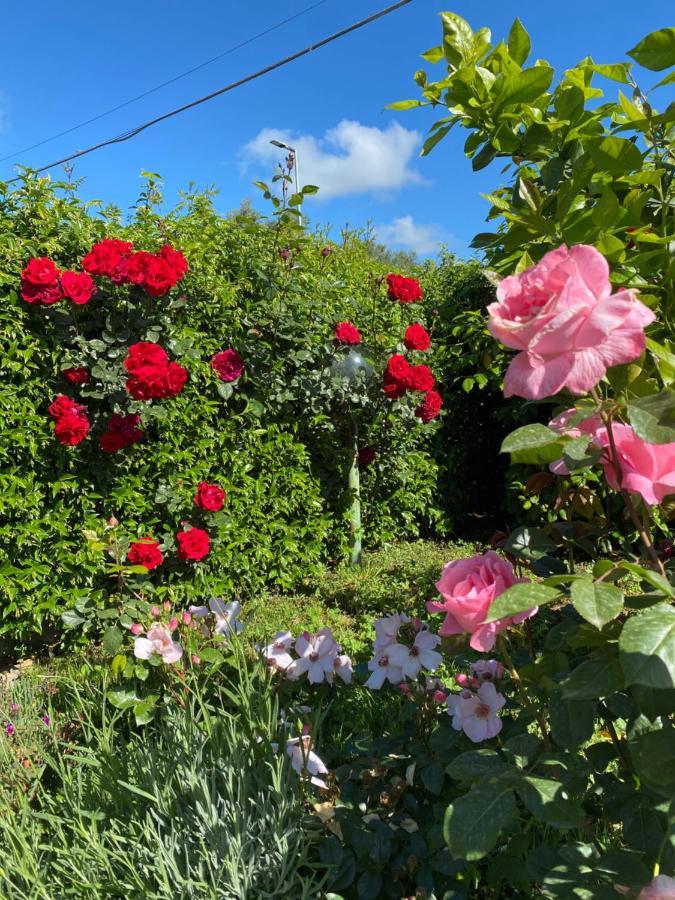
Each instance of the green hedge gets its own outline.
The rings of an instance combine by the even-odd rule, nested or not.
[[[160,215],[157,184],[151,180],[128,224],[114,208],[80,202],[74,186],[31,177],[14,189],[0,188],[0,465],[0,634],[18,640],[56,624],[60,613],[85,595],[98,599],[111,588],[102,556],[82,532],[103,533],[105,520],[114,514],[128,540],[148,534],[161,538],[169,553],[153,589],[185,601],[206,591],[248,597],[266,584],[286,588],[298,583],[321,562],[342,556],[346,542],[344,478],[347,454],[339,429],[330,428],[325,415],[305,404],[307,358],[316,343],[330,344],[334,323],[344,318],[362,324],[367,316],[380,334],[399,334],[411,311],[385,300],[380,281],[391,266],[361,235],[346,234],[323,255],[324,236],[249,215],[228,218],[218,215],[208,194],[187,194],[176,210]],[[65,350],[62,324],[23,302],[18,293],[21,270],[29,257],[47,255],[63,267],[75,266],[89,248],[106,234],[133,240],[138,248],[154,250],[167,240],[183,251],[191,266],[184,288],[187,299],[167,326],[167,347],[191,371],[187,387],[178,397],[144,409],[145,441],[110,457],[100,453],[95,437],[75,448],[64,448],[55,440],[46,408],[55,394],[65,389],[59,373],[67,365],[80,362]],[[378,461],[362,473],[366,547],[409,536],[448,531],[449,521],[438,486],[442,466],[435,460],[436,431],[391,418],[362,433],[362,442],[377,445]],[[199,480],[219,481],[229,492],[225,509],[208,520],[215,548],[197,574],[172,558],[173,539],[183,520],[194,518],[193,495]],[[218,391],[208,364],[212,354],[226,346],[236,346],[248,362],[243,386],[229,398]],[[100,346],[101,366],[121,362],[120,345]],[[440,375],[440,354],[428,361]],[[288,247],[291,259],[282,259],[279,250]]]

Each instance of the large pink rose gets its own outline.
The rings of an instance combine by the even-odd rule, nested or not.
[[[497,634],[512,624],[518,624],[538,612],[536,607],[520,614],[483,625],[493,600],[514,584],[524,581],[517,578],[512,565],[492,550],[484,554],[446,564],[436,586],[444,600],[427,602],[427,609],[431,612],[446,612],[446,617],[439,630],[441,636],[471,633],[470,646],[477,651],[489,651],[494,645]]]
[[[613,424],[612,431],[621,469],[621,484],[618,483],[610,445],[609,436],[606,428],[598,428],[593,442],[605,449],[603,464],[605,475],[610,486],[616,490],[625,490],[639,494],[648,505],[655,505],[661,503],[665,497],[675,493],[675,442],[664,444],[650,444],[641,439],[628,424]]]
[[[545,255],[540,262],[519,275],[505,278],[497,289],[497,302],[488,305],[490,333],[508,347],[520,351],[511,363],[505,377],[504,392],[506,398],[515,395],[531,399],[541,399],[555,394],[565,388],[575,394],[584,394],[593,388],[605,374],[607,368],[632,361],[642,353],[645,347],[644,329],[656,316],[629,290],[621,290],[612,295],[607,262],[592,246],[578,245],[568,248],[564,245]]]
[[[675,878],[664,875],[659,875],[647,886],[643,888],[639,895],[638,900],[674,900],[675,896]]]

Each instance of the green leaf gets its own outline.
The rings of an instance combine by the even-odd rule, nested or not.
[[[512,788],[506,784],[487,783],[474,786],[467,794],[459,798],[447,808],[444,819],[443,831],[445,840],[454,858],[470,861],[481,859],[494,848],[501,832],[513,819],[516,809],[516,805]]]
[[[528,561],[534,561],[540,559],[555,550],[555,546],[542,529],[528,526],[520,526],[510,532],[504,547],[505,551]]]
[[[234,392],[233,383],[220,383],[217,387],[217,391],[220,396],[225,400],[229,400],[232,396]]]
[[[557,589],[536,583],[529,582],[514,585],[498,596],[491,605],[485,622],[488,623],[524,612],[534,607],[545,605],[560,599],[562,595]]]
[[[619,615],[623,609],[623,593],[615,586],[602,582],[595,582],[589,578],[574,580],[571,587],[571,596],[574,607],[584,619],[599,629]]]
[[[320,189],[318,185],[308,184],[302,187],[300,193],[304,195],[312,195],[318,193]]]
[[[532,463],[541,464],[551,462],[561,457],[563,444],[558,434],[542,424],[531,424],[518,428],[509,434],[502,443],[500,452],[506,452],[511,453],[513,463]]]
[[[516,18],[513,23],[509,32],[507,43],[509,54],[518,65],[522,66],[527,59],[529,55],[531,47],[531,41],[528,33],[522,24],[519,18]]]
[[[123,710],[129,708],[140,701],[136,694],[135,690],[121,687],[112,689],[106,692],[106,697],[111,704],[115,708]]]
[[[102,647],[109,655],[115,655],[123,643],[123,634],[119,627],[114,625],[107,628],[102,637]]]
[[[442,46],[439,45],[429,49],[421,54],[421,57],[427,61],[433,64],[437,63],[442,59],[444,55]]]
[[[473,43],[473,32],[468,22],[460,16],[451,12],[443,12],[441,16],[444,37],[443,42],[443,52],[448,62],[456,68],[469,59]]]
[[[445,137],[451,129],[454,123],[443,127],[434,132],[424,143],[420,152],[421,157],[428,155],[440,140]]]
[[[552,737],[558,746],[567,749],[574,749],[585,743],[593,735],[594,727],[595,705],[591,700],[570,700],[565,698],[560,691],[553,691],[550,696],[549,707]]]
[[[606,172],[614,176],[618,176],[638,170],[642,167],[642,154],[636,144],[629,140],[613,136],[601,138],[593,138],[586,141],[586,148],[597,171]]]
[[[589,659],[577,666],[561,684],[563,695],[566,699],[597,699],[616,692],[622,688],[624,681],[622,669],[617,657],[608,655]]]
[[[675,64],[675,27],[667,27],[648,34],[634,47],[627,54],[645,68],[654,71],[660,71]]]
[[[665,603],[661,603],[629,619],[624,625],[619,640],[621,663],[628,684],[639,684],[658,689],[667,689],[675,687],[675,608]]]
[[[511,77],[506,77],[500,92],[494,103],[493,114],[497,113],[506,106],[524,103],[531,103],[539,98],[550,86],[554,73],[551,67],[544,65],[526,69]]]
[[[639,772],[651,782],[660,785],[668,785],[675,782],[675,730],[671,727],[664,728],[645,733],[641,736],[637,742],[638,749],[636,762]]]
[[[117,654],[113,659],[111,663],[111,670],[114,676],[121,674],[124,670],[126,666],[127,662],[127,657],[123,654]]]
[[[82,624],[86,620],[75,609],[65,610],[61,618],[65,628],[72,629]]]
[[[526,776],[516,787],[518,794],[525,805],[536,818],[556,828],[562,829],[575,828],[579,827],[581,822],[581,809],[578,803],[570,799],[563,786],[558,781],[532,776]]]
[[[652,444],[662,444],[675,442],[675,392],[669,391],[632,400],[628,407],[628,417],[631,425],[640,438]]]
[[[135,719],[137,725],[141,725],[146,724],[153,719],[156,711],[156,703],[159,698],[159,694],[151,694],[144,698],[133,706],[133,710]]]
[[[616,195],[607,185],[603,189],[600,197],[593,208],[591,217],[594,224],[603,229],[608,228],[616,223],[619,217],[621,206]]]
[[[446,771],[451,778],[458,781],[483,781],[493,776],[498,776],[511,767],[494,750],[486,749],[480,749],[466,752],[460,754],[446,767]]]
[[[637,564],[624,561],[619,563],[620,568],[627,570],[663,593],[667,597],[675,598],[675,587],[665,578],[658,573]]]
[[[628,63],[604,64],[596,64],[594,63],[586,67],[601,76],[620,83],[626,84],[630,84],[629,75],[632,64]]]
[[[658,82],[653,86],[652,90],[675,82],[675,70],[666,76]]]
[[[423,101],[416,99],[397,101],[387,105],[384,109],[399,110],[406,110],[424,105]]]

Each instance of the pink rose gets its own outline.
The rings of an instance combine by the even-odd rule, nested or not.
[[[664,875],[658,875],[649,885],[642,889],[637,900],[675,900],[675,878]]]
[[[233,348],[229,348],[214,355],[211,361],[211,366],[221,380],[227,383],[235,381],[240,378],[244,371],[244,362],[240,355]]]
[[[511,564],[492,550],[484,554],[446,564],[436,586],[444,600],[427,602],[427,609],[431,612],[445,612],[446,618],[438,631],[441,636],[471,633],[470,646],[477,651],[490,651],[495,643],[496,635],[512,624],[518,624],[537,613],[536,607],[513,616],[487,624],[483,624],[496,597],[515,584],[524,581],[517,578]]]
[[[504,392],[506,398],[515,395],[537,400],[555,394],[565,388],[576,394],[584,394],[593,388],[605,374],[607,368],[632,361],[642,353],[645,347],[644,329],[656,316],[629,290],[621,290],[612,295],[607,262],[592,246],[578,245],[568,248],[564,245],[545,255],[540,262],[519,275],[504,278],[497,289],[497,302],[488,305],[490,332],[506,346],[520,351],[511,363],[505,377]]]
[[[628,424],[613,424],[612,431],[621,469],[621,485],[617,479],[607,429],[603,427],[597,430],[594,441],[599,446],[605,449],[602,462],[608,483],[615,490],[625,490],[639,494],[648,505],[656,505],[662,502],[665,497],[675,493],[675,442],[664,444],[650,444],[641,439]]]

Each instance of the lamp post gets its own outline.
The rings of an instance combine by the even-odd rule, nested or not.
[[[362,561],[362,532],[360,486],[358,433],[358,425],[354,422],[351,432],[350,447],[351,452],[350,461],[347,477],[347,489],[351,497],[351,501],[349,513],[350,529],[350,562],[352,566],[359,566]],[[352,348],[344,357],[335,359],[331,367],[331,373],[335,376],[346,378],[350,384],[358,377],[361,372],[367,380],[372,374],[372,365],[356,350]]]
[[[286,143],[279,140],[274,139],[269,142],[278,148],[287,150],[293,155],[293,163],[295,183],[295,192],[300,193],[299,181],[298,160],[297,150]]]

